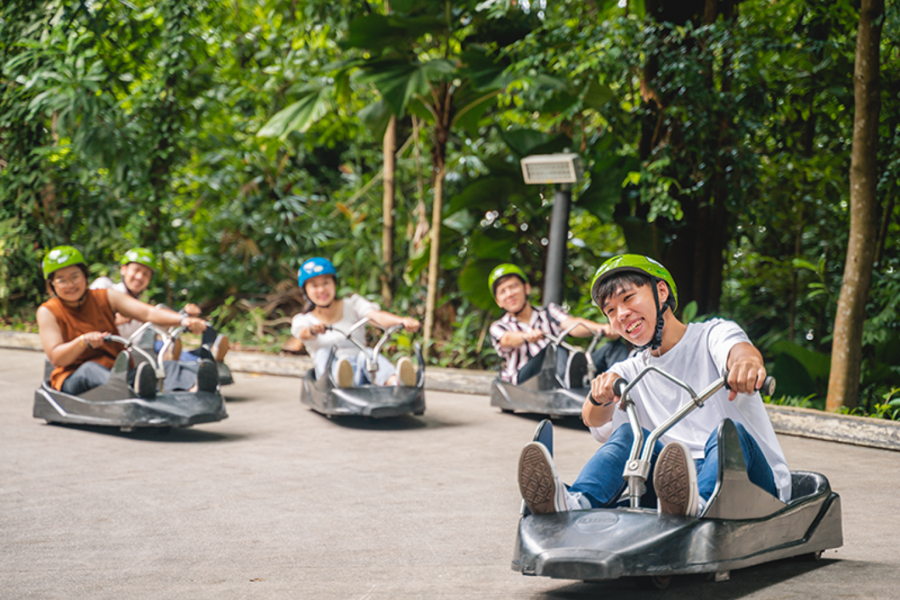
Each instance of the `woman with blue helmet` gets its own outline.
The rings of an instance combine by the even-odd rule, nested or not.
[[[332,366],[334,379],[343,388],[367,384],[416,386],[416,372],[409,358],[404,357],[399,360],[396,368],[383,356],[378,356],[378,370],[375,375],[375,381],[370,381],[368,372],[365,367],[366,355],[340,331],[349,331],[353,324],[366,317],[384,329],[399,324],[409,331],[417,331],[420,325],[418,320],[382,311],[378,305],[356,294],[344,299],[337,296],[336,279],[337,273],[332,263],[325,258],[315,257],[304,262],[298,272],[298,283],[305,294],[308,302],[302,313],[293,316],[291,331],[304,345],[314,360],[316,378],[324,375],[332,346],[336,348],[335,359]],[[364,331],[361,327],[350,334],[362,344],[366,343]]]

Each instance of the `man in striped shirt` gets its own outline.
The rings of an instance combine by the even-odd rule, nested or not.
[[[597,331],[613,339],[617,338],[608,324],[601,324],[585,319],[571,316],[556,304],[550,304],[545,308],[534,307],[528,300],[531,288],[526,275],[517,265],[504,264],[494,268],[488,280],[496,302],[507,314],[490,326],[491,341],[498,353],[506,361],[500,372],[500,379],[515,384],[523,382],[540,371],[550,341],[545,334],[557,337],[563,331],[577,324],[582,325],[572,330],[571,335],[579,337],[592,337]],[[581,387],[583,377],[587,369],[587,360],[582,352],[569,358],[567,350],[560,348],[557,357],[557,372],[563,382],[569,382],[576,387]],[[612,341],[596,351],[592,357],[599,373],[628,355],[628,348],[620,342]]]

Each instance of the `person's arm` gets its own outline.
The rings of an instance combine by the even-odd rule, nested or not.
[[[89,332],[67,342],[63,338],[62,333],[56,318],[50,310],[44,307],[39,307],[37,311],[37,320],[39,328],[39,334],[44,352],[54,367],[64,367],[72,363],[77,359],[89,348],[95,347],[103,343],[103,338],[110,332]]]
[[[386,329],[395,325],[402,325],[407,331],[416,332],[420,327],[420,322],[414,318],[408,317],[403,317],[381,310],[372,310],[365,314],[372,321],[378,325]]]
[[[158,325],[171,327],[183,325],[193,333],[199,334],[206,330],[206,324],[204,320],[196,317],[184,316],[169,309],[154,307],[130,296],[111,289],[107,291],[110,306],[114,310],[129,318],[144,322],[151,322]]]
[[[570,316],[560,323],[560,327],[563,331],[577,325],[581,325],[580,327],[576,327],[568,334],[577,337],[592,337],[599,332],[605,337],[613,339],[619,338],[614,334],[610,325],[594,322],[583,318]]]
[[[313,339],[326,331],[326,326],[320,323],[318,324],[314,324],[300,329],[296,337],[302,341]]]
[[[614,412],[621,398],[614,393],[613,384],[621,376],[614,372],[608,371],[595,378],[591,383],[591,390],[584,402],[582,410],[582,420],[589,427],[601,427],[607,423],[613,418]]]
[[[499,339],[499,343],[502,348],[517,348],[526,343],[533,343],[538,341],[544,337],[543,332],[539,329],[534,328],[524,332],[514,331],[508,331]]]
[[[745,342],[739,342],[733,346],[729,352],[726,365],[728,371],[729,401],[733,401],[739,393],[752,394],[761,388],[766,378],[766,371],[761,353],[751,344]]]

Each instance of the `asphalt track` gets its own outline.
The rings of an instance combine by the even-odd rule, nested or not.
[[[520,448],[531,436],[538,417],[501,414],[489,406],[487,397],[428,391],[426,415],[386,421],[327,420],[298,403],[299,379],[236,373],[236,384],[225,388],[230,418],[222,422],[163,434],[48,425],[31,417],[33,391],[42,371],[42,353],[0,349],[0,598],[128,598],[292,598],[368,600],[406,598],[586,598],[747,599],[838,598],[893,599],[900,597],[900,510],[896,501],[900,479],[900,453],[780,435],[791,468],[823,472],[842,496],[845,545],[817,562],[782,561],[733,572],[729,581],[715,583],[696,576],[677,578],[666,591],[641,591],[629,579],[597,584],[521,576],[510,568],[520,501],[514,476]],[[597,444],[577,422],[564,421],[556,427],[556,459],[563,478],[570,482]]]

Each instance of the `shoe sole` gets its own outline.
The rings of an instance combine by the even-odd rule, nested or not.
[[[217,339],[212,348],[211,352],[215,361],[218,362],[223,362],[223,360],[230,348],[230,343],[227,337],[220,335]]]
[[[659,509],[662,513],[680,516],[691,515],[696,512],[697,505],[696,478],[693,462],[689,452],[681,445],[669,444],[661,451],[656,463],[653,481],[659,504]]]
[[[339,388],[348,388],[353,387],[353,372],[351,364],[345,359],[340,361],[338,366],[337,383]]]
[[[197,388],[199,391],[214,392],[218,389],[218,372],[214,363],[208,361],[208,359],[204,359],[205,362],[201,362],[198,368],[197,377]]]
[[[139,365],[135,380],[135,391],[138,397],[146,399],[155,399],[158,385],[157,377],[148,363],[144,362]]]
[[[577,353],[579,354],[573,355],[569,367],[568,380],[569,388],[571,389],[584,387],[584,378],[586,377],[588,368],[586,356],[582,353]]]
[[[556,498],[558,492],[557,487],[557,477],[544,452],[535,445],[529,445],[524,448],[520,457],[519,468],[519,485],[522,496],[531,512],[535,514],[546,514],[560,511]]]
[[[411,387],[415,387],[417,382],[416,372],[411,362],[408,358],[401,358],[398,364],[398,380],[402,386]]]

